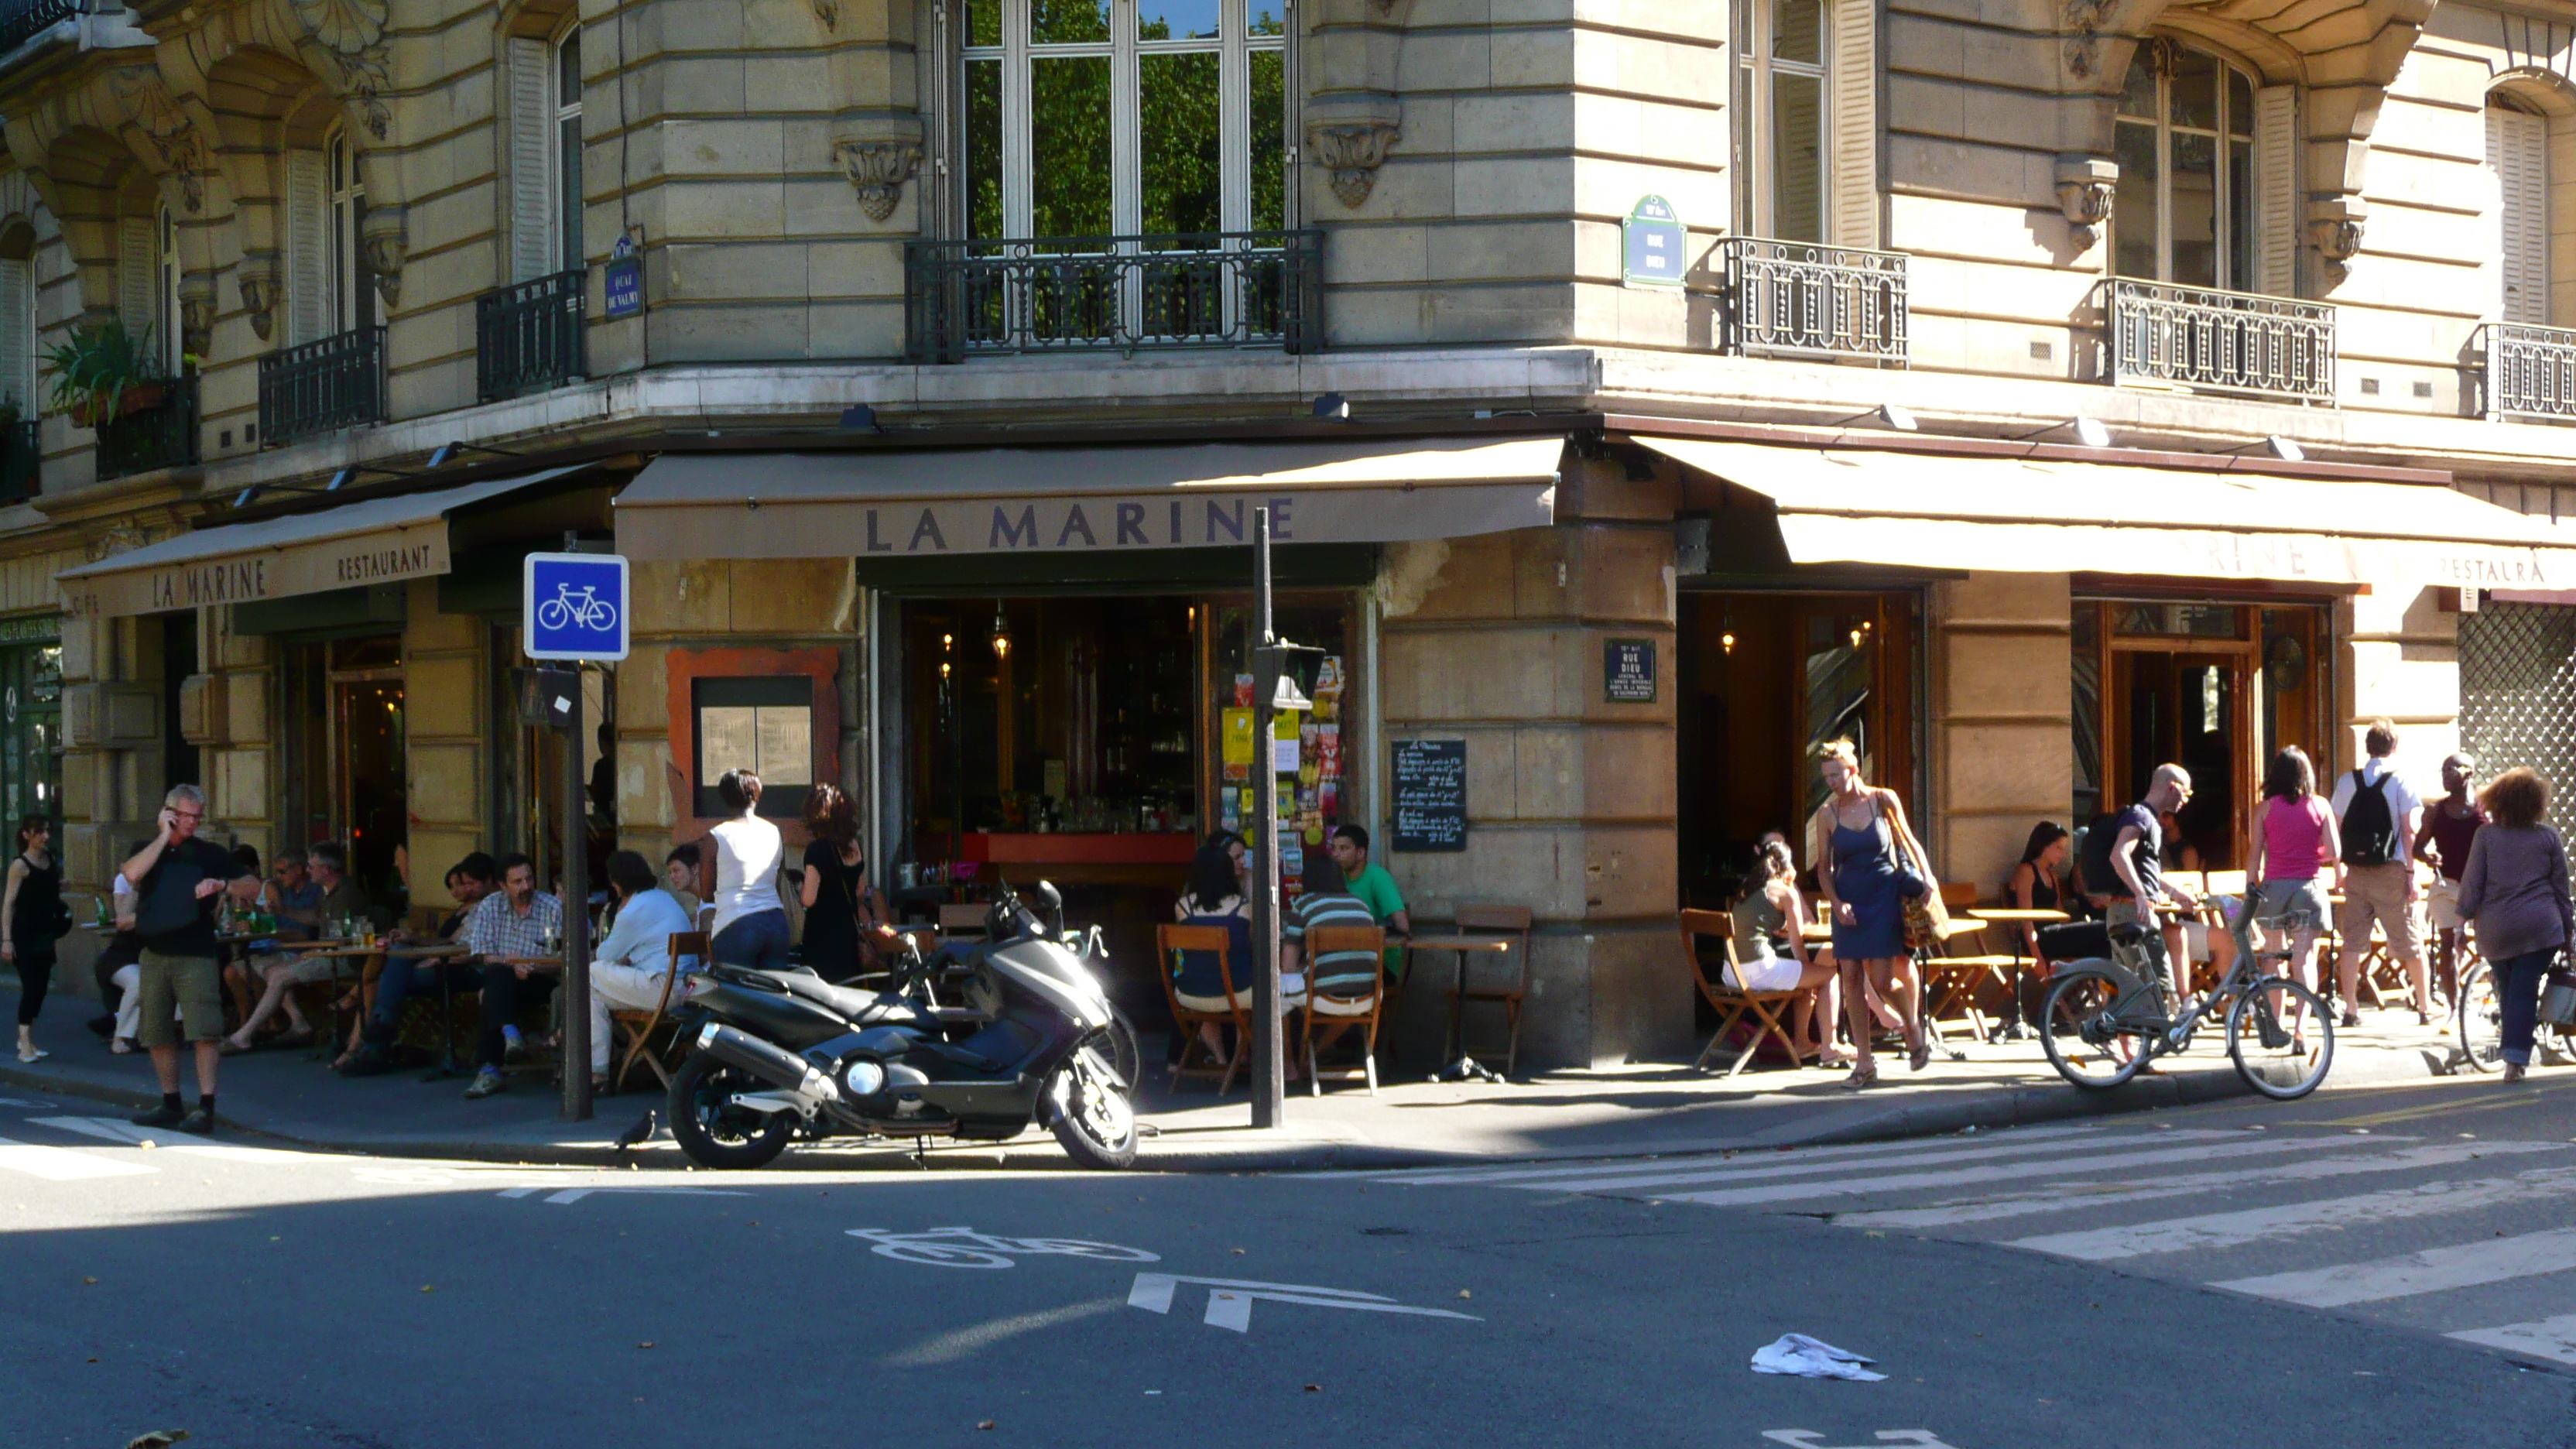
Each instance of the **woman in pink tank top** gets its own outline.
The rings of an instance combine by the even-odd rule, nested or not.
[[[2320,929],[2330,917],[2321,876],[2325,868],[2340,862],[2340,844],[2335,817],[2315,792],[2314,768],[2303,750],[2292,745],[2277,752],[2263,780],[2264,799],[2252,820],[2248,907],[2258,925],[2296,915],[2304,919],[2290,941],[2295,977],[2313,990],[2316,985],[2314,953]]]

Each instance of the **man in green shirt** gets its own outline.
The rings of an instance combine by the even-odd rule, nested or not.
[[[1376,924],[1387,929],[1391,940],[1410,935],[1409,911],[1391,874],[1370,861],[1370,838],[1364,827],[1346,823],[1334,830],[1327,849],[1344,876],[1347,893],[1366,904]],[[1389,981],[1400,981],[1404,964],[1401,948],[1391,943],[1384,954],[1384,971]]]

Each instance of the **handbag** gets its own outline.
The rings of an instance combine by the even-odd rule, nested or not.
[[[1910,952],[1918,953],[1939,948],[1944,943],[1944,929],[1951,923],[1938,881],[1910,830],[1894,829],[1901,850],[1898,872],[1906,944]],[[1910,858],[1915,868],[1907,869],[1904,858]]]
[[[2563,971],[2552,971],[2539,1003],[2538,1016],[2540,1021],[2563,1029],[2576,1027],[2576,976]]]

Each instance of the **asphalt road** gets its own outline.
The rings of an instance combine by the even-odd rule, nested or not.
[[[2576,1075],[2505,1093],[2487,1082],[1856,1148],[1446,1173],[1109,1177],[983,1168],[785,1169],[750,1176],[407,1162],[176,1140],[72,1099],[1,1098],[0,1446],[116,1446],[149,1429],[187,1429],[192,1446],[1177,1445],[1233,1444],[1843,1446],[2556,1446],[2576,1444],[2576,1377],[2536,1349],[2548,1330],[2498,1346],[2449,1336],[2576,1313],[2576,1259],[2555,1237],[2576,1187]],[[1753,1375],[1752,1350],[1793,1330],[1872,1356],[1889,1379],[1856,1384]]]

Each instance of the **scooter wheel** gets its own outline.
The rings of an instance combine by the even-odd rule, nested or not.
[[[763,1090],[766,1084],[747,1073],[706,1053],[694,1054],[671,1083],[667,1112],[673,1137],[691,1161],[703,1167],[724,1170],[752,1170],[769,1164],[786,1148],[793,1134],[797,1120],[792,1113],[761,1114],[733,1106],[731,1098],[738,1093]]]
[[[1094,1170],[1124,1170],[1135,1163],[1139,1137],[1132,1101],[1109,1077],[1105,1055],[1111,1048],[1105,1033],[1094,1033],[1051,1077],[1046,1089],[1051,1132],[1075,1164]]]

